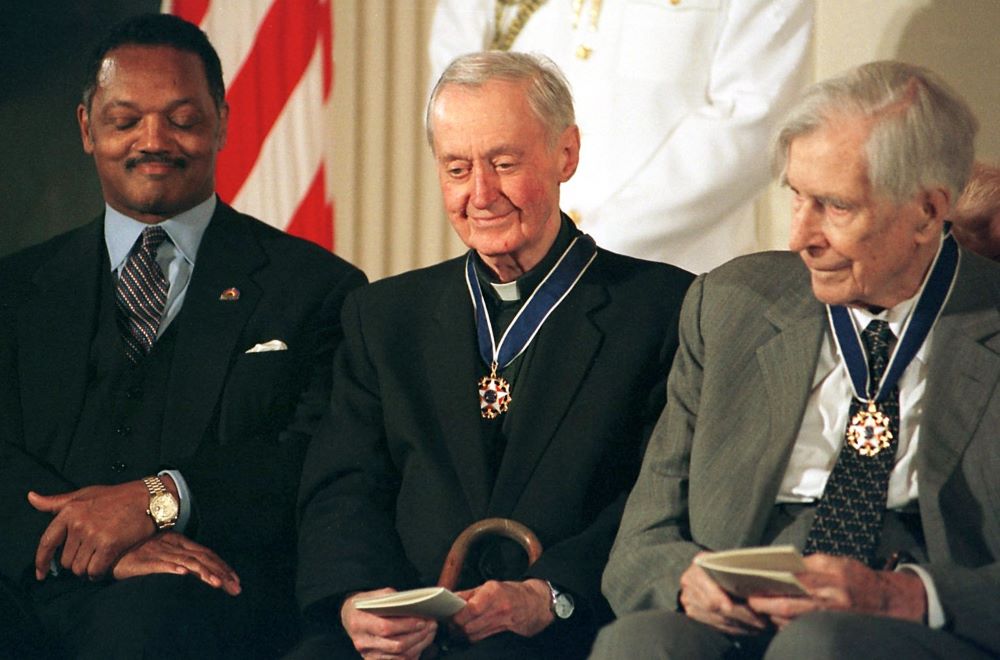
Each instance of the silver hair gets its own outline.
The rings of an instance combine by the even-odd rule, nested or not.
[[[575,124],[573,102],[569,84],[560,70],[550,59],[542,55],[502,51],[486,51],[462,55],[452,61],[442,74],[433,89],[427,107],[425,120],[428,141],[433,149],[433,132],[432,111],[442,90],[450,85],[477,87],[494,80],[526,83],[528,105],[545,127],[550,147],[553,145],[566,128]]]
[[[953,204],[963,189],[970,173],[974,157],[974,139],[979,124],[965,101],[935,74],[926,68],[895,61],[878,61],[859,66],[838,77],[816,83],[808,89],[780,127],[773,144],[772,159],[774,171],[784,180],[789,148],[794,139],[816,131],[837,118],[855,118],[872,122],[872,128],[865,145],[869,179],[875,191],[899,204],[911,199],[919,190],[939,186],[947,187]]]

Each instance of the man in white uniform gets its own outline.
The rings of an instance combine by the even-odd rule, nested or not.
[[[810,0],[484,0],[439,0],[429,46],[433,81],[454,57],[467,52],[500,47],[548,55],[565,73],[572,86],[584,145],[576,178],[562,187],[564,207],[599,244],[624,254],[675,264],[693,272],[703,272],[739,255],[760,249],[752,202],[768,181],[767,144],[773,127],[798,92],[807,54],[813,11]]]

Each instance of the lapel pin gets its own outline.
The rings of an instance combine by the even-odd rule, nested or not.
[[[240,290],[234,287],[231,287],[226,289],[220,294],[219,299],[221,301],[237,301],[240,296]]]

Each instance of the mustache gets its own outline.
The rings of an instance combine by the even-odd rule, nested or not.
[[[186,168],[188,162],[183,158],[173,158],[159,154],[145,154],[138,157],[127,159],[125,162],[125,168],[129,170],[133,169],[137,166],[144,163],[159,163],[166,164],[181,169]]]

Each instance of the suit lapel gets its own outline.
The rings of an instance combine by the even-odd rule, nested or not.
[[[428,379],[436,419],[440,420],[438,425],[472,514],[476,519],[485,516],[491,480],[482,437],[476,381],[486,374],[487,367],[481,363],[478,353],[472,303],[463,277],[464,259],[456,259],[434,310],[434,322],[436,326],[436,340],[428,342],[424,349],[425,365],[429,376],[439,375]]]
[[[993,409],[989,402],[990,398],[998,396],[996,390],[1000,377],[1000,298],[995,275],[986,276],[978,259],[963,251],[958,280],[946,306],[934,329],[933,350],[928,367],[924,431],[919,448],[918,467],[921,476],[920,499],[936,498],[942,485],[954,471],[967,445],[978,435],[995,436],[995,428],[980,428],[984,412]]]
[[[22,348],[19,357],[26,440],[30,444],[49,441],[53,429],[61,429],[65,435],[61,444],[68,447],[81,408],[86,386],[88,360],[99,309],[100,279],[109,267],[104,246],[103,215],[70,237],[50,259],[39,266],[33,281],[40,292],[19,312],[18,343]]]
[[[601,345],[604,332],[599,326],[596,311],[607,303],[610,296],[597,273],[601,267],[600,254],[589,271],[547,321],[537,336],[527,369],[523,369],[512,391],[511,416],[506,448],[490,501],[490,515],[508,516],[514,509],[537,465],[569,411]]]
[[[739,443],[746,451],[739,464],[756,466],[752,473],[752,483],[737,486],[749,499],[745,510],[749,515],[742,515],[725,523],[731,529],[744,530],[739,536],[742,542],[759,538],[766,525],[804,415],[810,393],[826,325],[823,307],[813,296],[807,282],[797,287],[790,287],[791,293],[779,299],[765,314],[765,318],[773,324],[776,335],[757,349],[757,361],[767,398],[765,409],[769,413],[757,417],[761,426],[748,431],[746,438],[765,438],[760,442]]]
[[[237,342],[247,321],[254,311],[263,291],[254,276],[267,262],[266,254],[232,209],[220,203],[200,243],[191,280],[185,296],[182,310],[175,321],[179,324],[165,410],[162,447],[167,451],[177,451],[177,456],[164,456],[164,460],[187,456],[193,452],[201,441],[218,402],[235,351],[244,349]],[[235,287],[239,292],[238,300],[220,300],[221,292]]]

